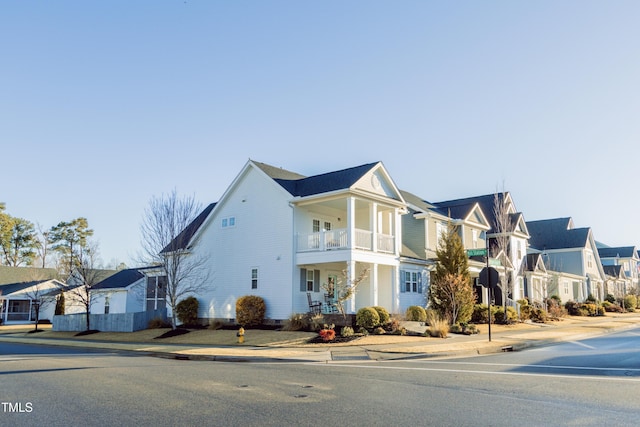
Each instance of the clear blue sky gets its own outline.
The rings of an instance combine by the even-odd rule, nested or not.
[[[87,217],[101,247],[103,262],[123,261],[131,265],[139,246],[139,224],[150,197],[175,189],[206,204],[218,199],[249,158],[309,175],[382,160],[398,186],[433,202],[508,190],[527,221],[571,215],[578,227],[592,227],[597,240],[616,246],[639,245],[637,167],[640,151],[640,15],[639,1],[268,1],[6,1],[0,2],[0,130],[2,174],[0,196],[9,213],[48,227],[81,216]]]

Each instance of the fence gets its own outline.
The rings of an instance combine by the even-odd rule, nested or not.
[[[167,313],[166,309],[152,311],[129,313],[90,314],[90,328],[96,330],[107,332],[131,332],[146,329],[150,320],[156,318],[167,319]],[[53,331],[82,331],[86,330],[86,314],[72,314],[70,315],[59,315],[53,316]]]

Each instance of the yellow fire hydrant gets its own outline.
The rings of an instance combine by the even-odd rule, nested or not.
[[[244,343],[244,334],[245,332],[243,327],[240,327],[237,333],[238,341],[238,343]]]

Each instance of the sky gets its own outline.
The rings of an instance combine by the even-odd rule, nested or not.
[[[572,216],[576,227],[592,227],[595,239],[611,246],[640,246],[636,176],[640,146],[640,2],[619,0],[455,1],[221,1],[184,0],[30,1],[7,0],[0,3],[0,198],[10,215],[24,218],[44,228],[86,216],[106,265],[122,262],[134,267],[140,247],[140,225],[150,198],[171,192],[194,197],[204,206],[218,200],[250,158],[309,176],[381,160],[398,187],[432,202],[509,191],[526,221]]]

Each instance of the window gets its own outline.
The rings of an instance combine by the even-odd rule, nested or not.
[[[251,271],[251,289],[257,289],[258,287],[258,270],[257,268],[253,268]]]
[[[105,296],[104,314],[109,314],[110,304],[110,298],[109,296]]]
[[[568,281],[564,281],[563,284],[563,289],[564,295],[568,295],[569,293],[569,285]]]
[[[313,233],[317,233],[321,231],[328,231],[332,229],[332,225],[331,222],[327,221],[322,221],[318,219],[313,219],[312,222],[312,231]],[[322,230],[321,228],[321,223],[323,226]]]
[[[316,219],[313,219],[312,228],[312,232],[316,233],[319,232],[320,232],[320,220]]]
[[[314,271],[312,270],[307,270],[306,275],[306,291],[311,292],[313,291],[314,285]]]
[[[147,286],[146,293],[147,305],[146,310],[151,311],[159,309],[164,309],[166,306],[167,276],[153,276],[151,277],[147,277]]]
[[[411,292],[416,293],[422,293],[422,275],[420,272],[404,271],[403,274],[403,281],[401,284],[401,292],[407,293]]]
[[[221,223],[222,228],[230,228],[235,226],[235,217],[233,216],[228,217],[222,218]]]

